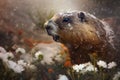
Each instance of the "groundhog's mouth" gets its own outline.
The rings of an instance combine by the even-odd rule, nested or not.
[[[46,28],[47,34],[53,37],[53,41],[54,40],[58,42],[60,38],[60,36],[56,34],[53,30],[50,30]]]
[[[57,35],[51,36],[54,38],[52,39],[58,42],[60,37]]]
[[[52,36],[54,41],[57,41],[58,42],[60,38],[60,36],[54,33],[54,32],[47,29],[46,30],[48,35]]]

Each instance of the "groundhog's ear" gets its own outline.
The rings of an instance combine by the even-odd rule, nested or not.
[[[84,13],[83,12],[79,12],[81,13],[78,13],[78,19],[79,17],[81,22],[86,22],[86,18]]]

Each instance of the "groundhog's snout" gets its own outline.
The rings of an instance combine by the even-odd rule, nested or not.
[[[58,41],[59,39],[59,35],[57,33],[57,28],[58,28],[55,22],[51,20],[50,20],[48,21],[44,24],[44,25],[48,34],[49,35],[53,37],[53,40]]]
[[[51,23],[51,21],[47,21],[44,25],[46,30],[48,34],[48,35],[52,35],[52,31],[51,33],[52,29],[52,26],[50,25]]]

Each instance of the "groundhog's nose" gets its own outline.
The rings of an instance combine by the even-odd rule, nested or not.
[[[48,34],[48,35],[52,35],[51,30],[52,30],[51,21],[50,19],[49,21],[47,21],[44,25],[45,28]]]
[[[49,29],[50,26],[49,25],[50,21],[46,21],[48,22],[45,22],[44,27],[47,29]]]
[[[50,21],[47,21],[44,25],[46,29],[52,29],[53,25],[53,21],[52,20],[48,20]]]

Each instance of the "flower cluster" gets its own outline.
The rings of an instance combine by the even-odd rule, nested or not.
[[[50,48],[46,48],[49,50],[43,51],[44,50],[39,50],[34,53],[35,60],[37,60],[41,62],[43,64],[47,64],[52,65],[56,63],[54,62],[64,63],[64,62],[66,59],[66,54],[63,55],[62,53],[61,55],[59,51],[55,51],[55,49]]]
[[[77,65],[77,64],[72,66],[73,70],[75,70],[77,72],[84,73],[90,71],[98,72],[97,71],[99,70],[93,65],[91,65],[93,64],[89,62],[87,63],[81,64]],[[118,65],[114,62],[111,62],[107,64],[105,61],[100,60],[100,61],[97,62],[97,65],[100,67],[110,69]]]
[[[19,64],[18,64],[15,62],[10,60],[7,62],[7,66],[15,72],[18,73],[20,73],[25,70],[23,66]]]
[[[111,61],[108,65],[108,69],[110,69],[117,66],[117,64],[116,63],[112,61],[112,63]]]
[[[2,60],[8,68],[13,70],[14,72],[19,73],[23,72],[27,66],[28,67],[32,65],[29,64],[28,66],[28,62],[27,64],[24,60],[21,60],[21,59],[16,62],[17,61],[13,61],[14,57],[15,57],[13,53],[11,52],[7,52],[4,48],[0,47],[0,59],[2,59]],[[24,54],[25,52],[26,51],[22,48],[18,48],[16,51],[16,52],[20,52],[19,51]]]
[[[10,58],[14,57],[13,56],[12,53],[4,53],[6,54],[0,53],[0,57],[3,61],[4,62],[5,62],[9,69],[10,68],[11,69],[17,73],[21,73],[23,70],[24,72],[24,70],[23,66],[9,59]]]
[[[42,80],[42,75],[40,74],[46,74],[48,78],[47,80],[51,80],[51,77],[55,75],[56,80],[81,80],[85,77],[90,77],[91,79],[91,76],[95,77],[95,79],[96,80],[97,77],[101,77],[100,80],[105,80],[109,78],[106,76],[111,76],[112,73],[112,76],[115,72],[113,71],[115,71],[117,67],[116,67],[117,65],[114,61],[107,63],[104,61],[100,60],[93,64],[91,62],[83,63],[85,64],[80,64],[72,65],[70,60],[66,60],[63,64],[62,61],[60,64],[61,59],[64,59],[60,57],[64,55],[62,55],[57,53],[52,54],[52,52],[46,50],[45,52],[41,50],[37,50],[34,54],[35,55],[28,56],[31,54],[27,54],[23,48],[18,48],[14,53],[10,52],[7,52],[4,48],[0,47],[0,58],[3,63],[4,61],[4,63],[3,67],[7,67],[6,68],[4,71],[8,72],[7,71],[6,69],[8,69],[8,71],[13,72],[14,70],[15,74],[17,73],[21,73],[20,76],[23,72],[23,71],[28,75],[34,72],[36,77],[40,75]],[[111,77],[113,80],[119,80],[120,78],[120,72]],[[16,52],[17,53],[23,53],[19,55],[15,54],[15,52]],[[56,62],[53,64],[53,63],[51,65],[47,63],[51,63],[52,62]],[[48,70],[48,73],[44,72],[47,70]],[[21,55],[23,56],[18,58],[18,56],[21,56]],[[30,62],[30,58],[32,59]],[[42,64],[42,62],[44,63],[46,64]],[[64,73],[65,75],[61,74]],[[112,71],[111,72],[111,73],[108,72]],[[63,66],[64,64],[64,68]],[[116,68],[114,68],[115,66]],[[34,77],[33,75],[32,77]],[[50,48],[49,49],[50,51]],[[39,70],[40,69],[42,70]]]
[[[107,64],[105,61],[99,60],[97,63],[98,66],[103,68],[107,68],[110,69],[117,66],[118,65],[114,62],[113,61]]]
[[[73,65],[72,69],[73,67],[73,71],[74,70],[77,72],[84,73],[88,71],[96,71],[94,72],[98,71],[96,67],[93,65],[91,65],[93,64],[89,62],[87,63],[77,65]]]

